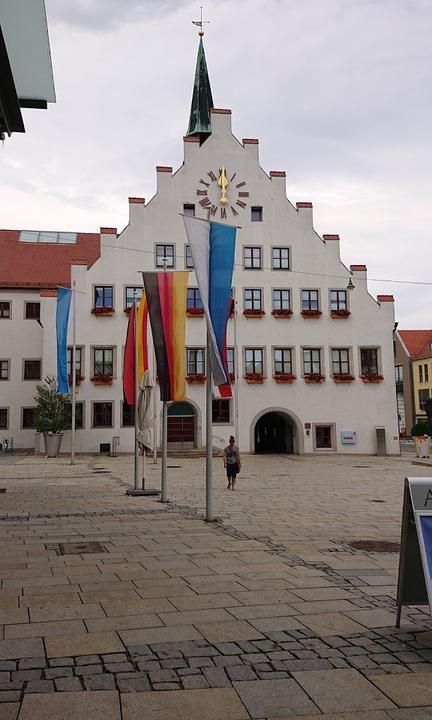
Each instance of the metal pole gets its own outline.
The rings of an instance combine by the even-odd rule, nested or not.
[[[76,417],[76,281],[73,279],[72,288],[72,364],[72,407],[71,430],[71,464],[75,464],[75,439]]]
[[[153,363],[154,381],[153,404],[153,463],[157,465],[157,432],[158,428],[157,417],[157,409],[156,386],[156,378],[157,372],[156,357],[154,349],[153,352]]]
[[[133,296],[134,310],[134,371],[135,393],[135,407],[134,411],[135,423],[134,471],[134,482],[135,490],[142,490],[142,482],[140,482],[139,473],[139,457],[138,434],[138,353],[137,330],[137,292],[135,288]]]
[[[167,433],[168,405],[167,401],[163,401],[163,412],[162,435],[162,461],[161,484],[161,496],[160,501],[164,503],[167,502]]]
[[[210,360],[210,337],[207,329],[206,367],[206,521],[211,523],[214,519],[213,512],[213,455],[212,418],[212,380]]]
[[[237,446],[239,446],[239,377],[239,373],[237,335],[237,316],[236,293],[236,288],[233,287],[234,322],[234,353],[233,351],[234,359],[234,412],[234,432],[236,439]]]

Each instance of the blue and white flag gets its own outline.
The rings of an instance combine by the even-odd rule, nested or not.
[[[221,386],[229,384],[229,379],[226,362],[226,328],[231,305],[231,291],[235,252],[236,228],[231,226],[187,216],[182,216],[191,252],[195,272],[209,331],[211,367],[213,378],[216,385]]]
[[[59,393],[69,393],[67,366],[67,347],[68,325],[71,297],[72,293],[71,289],[59,287],[57,297],[56,322],[57,348],[57,381]]]

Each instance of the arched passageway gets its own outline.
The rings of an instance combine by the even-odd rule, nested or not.
[[[259,454],[283,453],[290,454],[298,451],[296,440],[296,426],[294,422],[287,413],[279,411],[269,411],[261,416],[257,421],[255,425],[254,436],[254,453]]]
[[[194,408],[189,402],[173,402],[168,407],[168,428],[167,439],[170,446],[180,448],[192,448],[196,446],[196,413]]]

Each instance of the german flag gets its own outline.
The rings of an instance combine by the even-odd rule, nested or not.
[[[123,384],[124,399],[130,406],[135,404],[137,389],[135,385],[135,305],[133,304],[130,312],[124,353]],[[138,361],[138,385],[140,384],[144,371],[149,368],[148,361],[147,326],[148,309],[144,292],[137,310],[137,321]]]
[[[143,272],[143,279],[153,337],[160,388],[160,400],[165,401],[175,400],[180,401],[185,400],[185,369],[186,360],[185,345],[186,303],[188,272]]]

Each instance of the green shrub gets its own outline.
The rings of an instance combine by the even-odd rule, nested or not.
[[[37,412],[36,429],[42,433],[46,432],[59,433],[71,427],[71,399],[72,397],[70,393],[65,394],[57,392],[57,381],[55,377],[51,376],[47,376],[42,383],[36,386],[36,393],[34,397],[37,408]]]
[[[423,435],[429,435],[430,431],[429,426],[426,422],[421,422],[414,425],[411,431],[411,436],[417,437]]]

